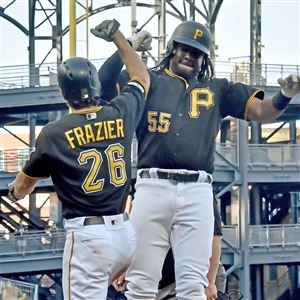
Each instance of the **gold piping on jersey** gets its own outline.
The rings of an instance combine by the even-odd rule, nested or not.
[[[246,104],[246,106],[244,114],[244,119],[247,120],[248,120],[247,115],[248,115],[248,111],[251,104],[251,103],[256,95],[257,94],[260,92],[262,92],[262,90],[258,90],[254,92],[249,98]]]
[[[92,142],[115,139],[120,138],[124,138],[124,123],[123,119],[117,119],[115,120],[110,120],[95,122],[97,123],[86,124],[82,126],[75,127],[65,132],[65,135],[68,141],[71,148],[75,148],[76,147],[75,143],[80,146],[84,144],[88,144]]]
[[[182,77],[177,75],[169,70],[165,68],[164,71],[171,77],[177,78],[183,80],[185,84],[186,88],[187,90],[189,86],[189,85],[187,81]]]
[[[97,112],[101,110],[102,108],[102,106],[98,106],[96,107],[89,107],[81,109],[72,109],[71,107],[71,113],[76,114],[84,114],[93,112]]]
[[[121,88],[120,87],[119,83],[116,84],[117,94],[120,95]]]
[[[34,177],[27,175],[23,170],[19,171],[22,172],[25,177],[32,179],[36,179],[36,180],[40,179],[44,179],[49,177],[50,176],[38,177]]]
[[[74,232],[72,232],[71,249],[71,251],[68,264],[68,293],[70,295],[68,295],[69,300],[71,300],[71,261],[73,257],[74,251]]]

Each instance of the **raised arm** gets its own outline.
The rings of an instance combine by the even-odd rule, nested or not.
[[[300,74],[295,74],[291,75],[284,79],[278,79],[278,82],[281,88],[281,91],[270,98],[264,99],[262,102],[260,99],[254,98],[249,103],[247,111],[247,119],[249,120],[267,123],[272,121],[282,114],[286,107],[289,103],[292,97],[300,92]]]
[[[98,72],[99,79],[101,83],[103,92],[102,99],[106,100],[110,100],[114,98],[118,93],[118,88],[120,87],[120,83],[123,84],[124,79],[128,80],[127,75],[120,81],[120,74],[122,69],[124,65],[118,50],[105,61],[101,67]],[[127,39],[131,45],[134,50],[139,52],[143,52],[151,50],[152,35],[146,30],[142,30],[137,33],[133,36]]]
[[[120,56],[122,60],[125,65],[129,75],[131,79],[135,79],[141,82],[144,86],[147,92],[150,84],[150,78],[145,66],[141,60],[138,55],[133,49],[130,44],[125,38],[121,31],[119,29],[119,23],[115,20],[107,20],[104,21],[93,29],[90,30],[95,36],[99,37],[108,41],[113,41],[117,47]]]

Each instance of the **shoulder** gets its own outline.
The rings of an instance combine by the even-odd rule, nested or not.
[[[49,137],[52,135],[57,135],[58,131],[59,133],[62,128],[64,128],[65,121],[71,118],[71,114],[64,116],[60,119],[55,121],[50,122],[43,126],[43,127],[40,134],[43,138],[44,135],[48,135],[46,136]]]

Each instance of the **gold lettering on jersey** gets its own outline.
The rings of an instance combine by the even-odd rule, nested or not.
[[[107,121],[107,123],[108,135],[112,138],[116,138],[116,135],[114,134],[115,126],[114,128],[115,122],[116,121]]]
[[[73,131],[77,140],[78,144],[81,146],[82,144],[86,144],[87,143],[84,136],[84,132],[82,128],[81,127],[77,127],[73,129]]]
[[[87,124],[83,127],[85,127],[85,131],[86,141],[87,143],[94,142],[95,142],[95,138],[93,130],[91,124]]]
[[[198,118],[200,114],[200,107],[205,107],[207,110],[208,108],[215,105],[214,95],[216,95],[208,88],[202,88],[200,89],[195,89],[191,91],[190,96],[190,109],[189,114],[190,118]]]
[[[124,138],[124,124],[123,119],[117,119],[115,120],[111,120],[98,122],[91,124],[87,124],[81,127],[76,127],[72,129],[65,132],[65,135],[68,141],[71,148],[75,148],[76,146],[80,146],[84,144],[88,144],[94,142],[100,141],[120,138]]]
[[[116,122],[116,132],[117,130],[116,135],[119,137],[124,137],[123,123],[123,119],[117,119]]]
[[[195,39],[200,38],[203,36],[203,31],[199,29],[198,28],[195,32],[195,35],[194,33],[193,39],[197,40]]]
[[[74,140],[74,136],[71,136],[73,131],[72,130],[68,130],[70,131],[65,132],[66,137],[71,147],[71,148],[75,148],[75,146],[73,142]]]
[[[96,140],[99,141],[104,140],[104,137],[102,136],[101,135],[103,122],[98,122],[93,125],[96,127],[97,127],[97,131]]]

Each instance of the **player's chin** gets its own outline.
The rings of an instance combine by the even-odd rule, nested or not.
[[[193,67],[191,67],[184,65],[179,65],[178,68],[178,70],[180,74],[177,74],[187,79],[192,78],[197,74],[197,73]]]

